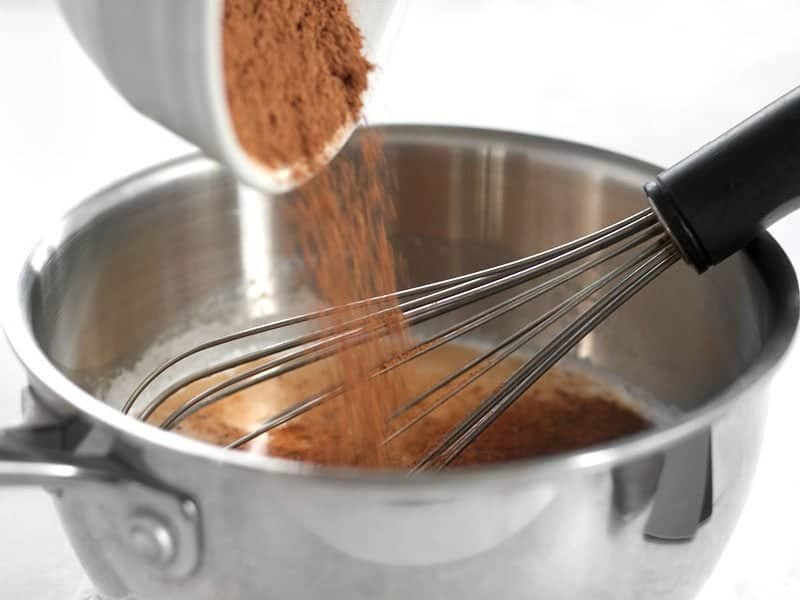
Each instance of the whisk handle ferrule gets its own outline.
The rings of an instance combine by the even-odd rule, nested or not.
[[[800,205],[800,87],[790,92],[674,166],[664,171],[644,187],[651,203],[688,262],[701,272],[718,263],[747,245],[762,230]]]

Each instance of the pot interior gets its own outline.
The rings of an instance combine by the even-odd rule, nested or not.
[[[203,158],[189,158],[141,175],[104,192],[72,212],[34,254],[28,267],[30,284],[23,299],[36,340],[54,365],[93,396],[118,405],[148,368],[210,335],[301,311],[317,302],[294,245],[289,216],[291,197],[266,197],[239,187],[227,172]],[[656,173],[652,167],[600,151],[553,140],[497,132],[406,126],[385,129],[387,158],[396,179],[394,195],[399,215],[393,240],[406,265],[406,284],[413,285],[460,274],[540,251],[589,233],[646,207],[641,185]],[[671,412],[698,409],[757,363],[772,360],[772,343],[785,323],[787,300],[795,296],[791,273],[780,250],[765,236],[752,247],[701,277],[683,264],[677,264],[579,344],[572,356],[654,398]],[[486,345],[511,333],[576,288],[573,284],[481,330],[471,342]],[[596,271],[577,283],[585,283],[598,275]]]

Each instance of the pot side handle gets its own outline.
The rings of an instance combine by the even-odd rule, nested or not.
[[[2,449],[0,449],[0,487],[19,486],[35,486],[50,489],[63,489],[74,485],[89,482],[111,481],[109,474],[99,470],[93,470],[80,466],[63,463],[5,461]]]
[[[77,457],[65,451],[69,439],[78,434],[78,429],[86,429],[76,420],[49,423],[32,423],[8,429],[0,429],[0,487],[17,486],[34,486],[54,490],[60,490],[77,486],[96,483],[113,483],[122,480],[121,472],[108,462],[101,463]]]
[[[184,579],[193,573],[200,562],[201,538],[200,515],[197,504],[188,496],[137,471],[113,456],[82,456],[74,451],[93,428],[79,418],[60,419],[46,412],[29,387],[22,394],[26,417],[25,425],[0,430],[0,488],[26,486],[42,487],[61,497],[73,493],[85,494],[88,501],[104,507],[104,516],[112,526],[111,531],[118,532],[118,539],[103,541],[113,544],[139,563],[141,568],[177,580]]]

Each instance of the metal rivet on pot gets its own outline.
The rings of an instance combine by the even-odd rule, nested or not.
[[[130,518],[128,526],[128,540],[131,548],[139,557],[152,564],[159,565],[166,565],[172,562],[176,555],[176,545],[173,534],[165,523],[158,518],[151,515],[137,514]]]

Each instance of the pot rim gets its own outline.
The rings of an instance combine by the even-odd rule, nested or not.
[[[757,358],[738,378],[699,409],[688,413],[669,425],[629,436],[583,450],[501,464],[451,469],[438,473],[423,473],[409,477],[405,471],[373,470],[322,466],[230,450],[159,429],[120,412],[81,389],[52,364],[36,341],[27,310],[26,299],[30,282],[26,274],[42,266],[63,241],[111,208],[136,200],[139,191],[197,170],[205,170],[214,162],[195,153],[145,169],[100,190],[61,216],[20,263],[14,277],[14,293],[4,297],[2,314],[6,338],[36,386],[65,401],[81,415],[141,445],[152,445],[196,458],[276,475],[343,481],[365,484],[430,484],[440,482],[447,485],[461,482],[489,481],[560,477],[569,473],[611,467],[669,447],[709,426],[744,398],[744,392],[773,373],[787,353],[797,328],[799,308],[797,280],[791,262],[773,237],[764,231],[745,251],[769,288],[776,305],[775,321],[769,337]],[[448,141],[457,138],[501,139],[507,143],[564,151],[577,157],[600,160],[614,166],[658,173],[660,169],[652,164],[604,149],[560,139],[501,130],[450,126],[404,124],[380,126],[389,136]]]

